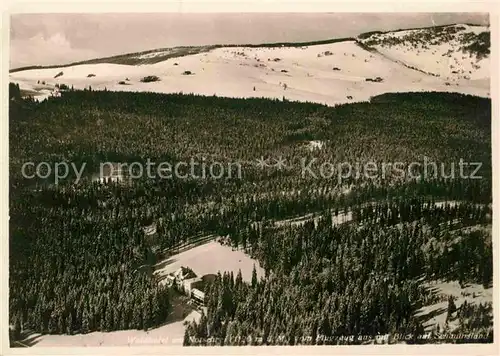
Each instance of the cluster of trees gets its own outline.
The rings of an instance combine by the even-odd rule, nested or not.
[[[492,264],[491,247],[491,233],[463,232],[467,225],[487,224],[491,222],[482,212],[487,209],[468,205],[454,208],[448,207],[423,206],[421,202],[415,202],[394,210],[399,217],[398,223],[381,222],[381,213],[336,226],[331,211],[315,223],[311,221],[298,226],[261,226],[239,233],[248,237],[239,237],[249,254],[257,257],[266,270],[267,278],[257,282],[255,277],[251,284],[242,283],[240,274],[235,278],[228,274],[218,277],[206,295],[207,315],[187,329],[186,343],[213,338],[227,345],[247,344],[249,339],[267,344],[295,344],[309,338],[309,343],[324,343],[319,335],[328,336],[393,334],[424,335],[422,316],[417,316],[418,309],[433,302],[435,297],[423,281],[460,278],[462,282],[481,283],[487,288],[492,282]],[[421,218],[411,222],[402,220],[407,207],[422,212]],[[456,218],[458,210],[467,217],[451,232],[448,224]],[[481,328],[491,329],[491,320],[482,318]],[[477,219],[471,218],[478,209]],[[461,273],[472,270],[478,273]]]
[[[456,331],[457,333],[466,334],[473,334],[486,335],[491,340],[493,340],[492,320],[493,316],[493,306],[491,302],[475,304],[470,304],[465,301],[456,312],[456,317],[459,322],[459,326]]]
[[[17,101],[21,100],[21,93],[20,88],[18,83],[14,83],[10,82],[9,85],[9,99],[12,100],[17,100]]]
[[[55,86],[55,88],[57,88],[61,90],[74,90],[73,86],[71,86],[71,89],[67,84],[61,83],[62,84],[57,83]]]
[[[403,35],[392,35],[376,31],[363,34],[359,37],[363,45],[370,47],[375,46],[394,46],[408,44],[415,48],[420,45],[428,49],[428,45],[438,45],[452,41],[456,41],[464,53],[469,53],[476,56],[477,59],[481,59],[490,55],[490,31],[478,33],[472,32],[462,32],[467,28],[457,25],[450,26],[439,26],[422,29],[416,29]]]
[[[42,103],[12,102],[10,108],[10,324],[40,332],[63,333],[155,327],[165,321],[170,311],[169,291],[159,285],[150,267],[167,254],[208,234],[227,236],[231,244],[258,259],[265,269],[266,278],[245,284],[239,276],[219,275],[209,288],[207,299],[208,312],[199,323],[187,327],[187,338],[215,335],[230,344],[239,344],[244,336],[265,337],[268,343],[299,343],[300,336],[421,332],[423,324],[413,313],[434,296],[422,286],[421,278],[462,278],[461,282],[491,283],[490,203],[491,199],[491,114],[490,100],[455,94],[437,93],[402,94],[376,97],[371,102],[328,107],[316,104],[146,93],[67,91],[59,98],[50,98]],[[301,174],[300,159],[322,162],[413,162],[425,156],[436,162],[481,161],[480,180],[431,177],[422,180],[398,179],[390,174],[383,178],[349,177],[339,184],[335,177],[320,179]],[[138,178],[126,184],[93,182],[91,178],[101,162],[188,162],[192,158],[213,162],[240,162],[243,178],[225,179]],[[20,174],[24,162],[72,162],[77,168],[86,163],[85,177],[76,185],[73,175],[56,185],[49,179],[26,179]],[[286,169],[256,167],[256,158],[272,159],[280,156],[287,160]],[[280,220],[310,214],[315,218],[298,225],[276,224]],[[352,216],[352,222],[339,225],[335,219],[341,214]],[[312,140],[325,142],[321,149],[310,151],[308,143]],[[154,224],[156,233],[148,236],[143,228]],[[439,200],[458,200],[458,204],[438,205]]]
[[[78,197],[65,189],[57,191],[24,192],[11,202],[10,256],[12,261],[10,272],[10,307],[12,324],[27,329],[50,333],[64,333],[118,330],[132,328],[148,328],[159,325],[165,321],[170,311],[169,294],[167,289],[159,285],[157,280],[139,268],[151,258],[150,243],[137,224],[137,220],[129,220],[124,216],[114,215],[112,209],[109,214],[104,207],[90,206],[84,202],[97,202],[97,195],[85,191]],[[106,200],[101,194],[100,199]]]
[[[148,75],[150,76],[146,76],[141,79],[141,82],[147,83],[149,82],[153,82],[160,81],[160,78],[158,76],[154,75]]]
[[[490,52],[491,43],[490,42],[490,32],[482,32],[474,37],[470,35],[465,42],[466,44],[462,47],[463,52],[474,54],[476,55],[477,59],[481,59],[489,56]]]
[[[271,191],[296,190],[298,186],[307,186],[317,190],[339,185],[338,174],[319,179],[304,171],[302,166],[314,161],[311,167],[317,175],[321,164],[328,163],[335,167],[344,162],[363,167],[369,162],[377,164],[381,172],[381,164],[399,162],[406,168],[413,162],[423,162],[425,156],[431,162],[444,163],[448,175],[451,162],[482,162],[481,170],[477,174],[487,178],[491,173],[491,109],[489,100],[457,94],[427,93],[395,96],[385,99],[374,98],[378,105],[367,103],[347,104],[332,108],[315,104],[293,103],[261,99],[229,99],[188,95],[176,95],[83,91],[64,92],[63,97],[44,101],[33,111],[19,115],[12,119],[10,135],[12,146],[12,178],[19,177],[22,165],[26,160],[87,163],[87,171],[106,161],[127,162],[187,162],[192,158],[199,161],[241,164],[245,176],[239,181],[240,189],[267,194]],[[399,182],[401,178],[388,167],[384,175],[380,172],[374,177],[368,177],[363,173],[345,178],[340,182],[343,187],[371,185],[382,187]],[[281,171],[269,169],[264,172],[255,166],[256,158],[262,157],[273,159],[280,155],[287,163],[286,169]],[[463,180],[462,189],[481,184],[485,195],[475,198],[487,201],[489,194],[486,180]],[[310,151],[307,144],[312,140],[325,142],[321,150]],[[440,185],[440,177],[431,176],[432,185]],[[426,113],[425,121],[420,117],[423,109]],[[403,184],[410,179],[403,176]]]

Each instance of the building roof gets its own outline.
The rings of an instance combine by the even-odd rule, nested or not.
[[[190,279],[198,277],[196,275],[190,268],[181,266],[178,270],[173,273],[174,277],[179,279],[182,280]]]

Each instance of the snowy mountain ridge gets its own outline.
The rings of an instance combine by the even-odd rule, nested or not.
[[[94,90],[145,91],[168,93],[189,93],[230,97],[260,97],[314,102],[329,105],[358,101],[368,101],[373,96],[388,92],[423,91],[448,91],[489,97],[490,59],[490,35],[488,26],[459,24],[429,28],[366,33],[354,38],[290,44],[269,44],[265,45],[182,47],[155,50],[100,59],[64,66],[11,71],[9,81],[18,83],[25,95],[31,95],[39,99],[49,96],[56,86],[82,89],[90,87]]]

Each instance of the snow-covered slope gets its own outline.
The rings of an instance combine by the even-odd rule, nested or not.
[[[149,91],[169,93],[178,92],[231,97],[261,97],[314,102],[332,105],[341,103],[368,100],[372,96],[387,92],[418,91],[452,91],[489,97],[489,56],[479,59],[462,52],[462,47],[467,44],[463,37],[472,37],[484,30],[464,25],[465,29],[448,34],[435,44],[427,43],[427,50],[420,44],[413,48],[405,41],[410,36],[427,40],[425,30],[412,30],[370,35],[359,39],[320,45],[281,47],[224,47],[149,64],[137,65],[125,65],[104,63],[76,65],[67,67],[19,71],[10,74],[10,80],[20,84],[21,89],[34,90],[44,82],[44,87],[65,84],[76,89],[89,88],[100,90]],[[145,83],[140,80],[147,76],[158,76],[158,81]],[[392,37],[405,39],[394,45],[390,42]],[[449,53],[450,57],[443,56],[442,52]],[[450,73],[455,69],[459,74]],[[449,67],[453,60],[453,68]]]
[[[489,56],[490,40],[489,28],[485,26],[459,25],[438,27],[382,33],[374,33],[368,36],[360,36],[360,42],[373,48],[392,59],[427,73],[453,81],[460,79],[468,79],[472,80],[490,78],[490,60]]]

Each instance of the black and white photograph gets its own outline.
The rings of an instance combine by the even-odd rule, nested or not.
[[[492,71],[498,69],[492,58],[492,18],[489,12],[177,12],[12,13],[9,18],[8,119],[8,244],[8,314],[1,329],[8,329],[10,349],[25,348],[198,348],[234,347],[307,346],[334,351],[336,346],[493,344],[494,340],[494,278],[492,120]]]

